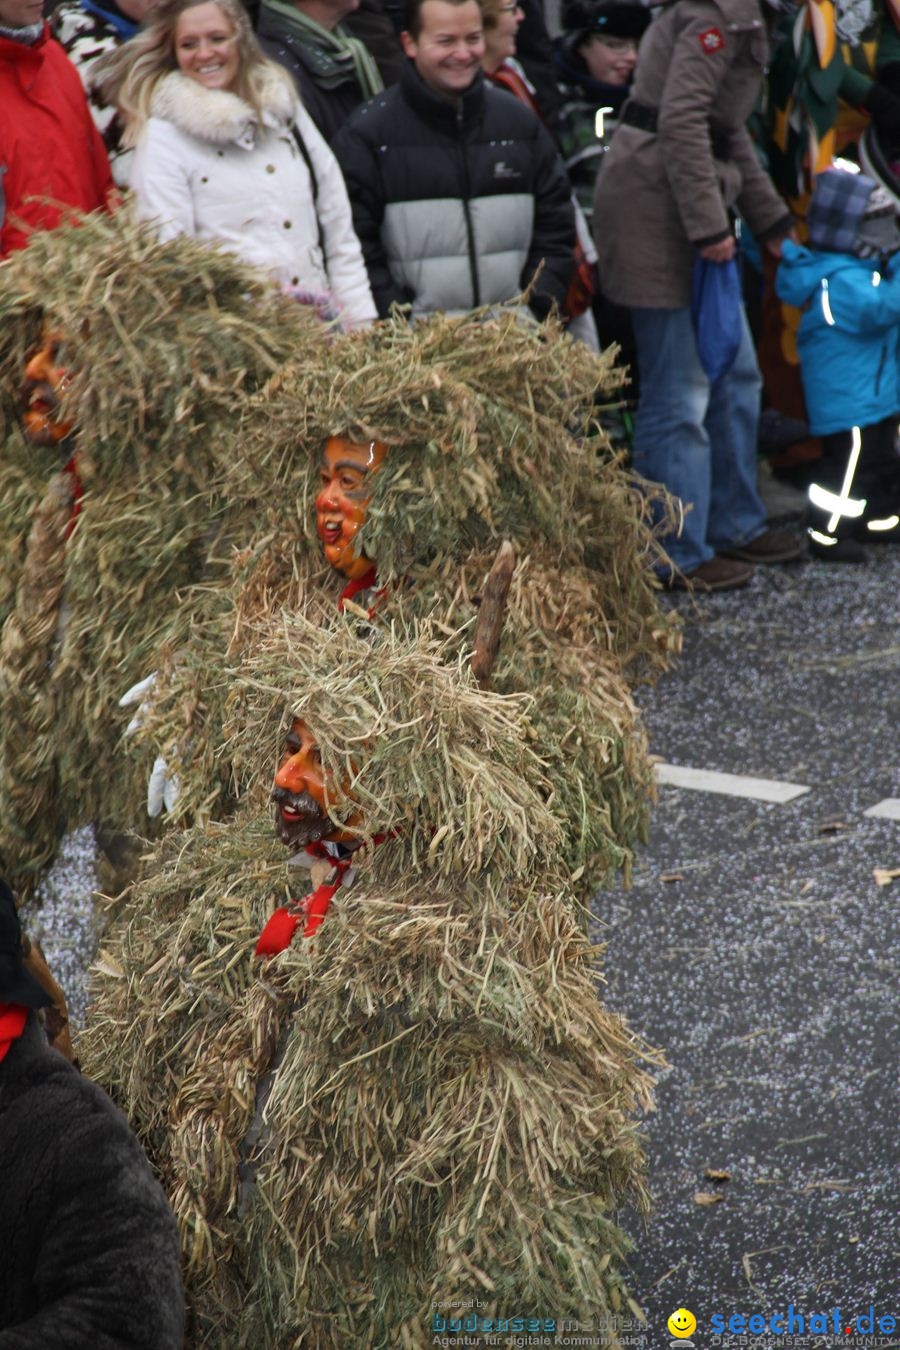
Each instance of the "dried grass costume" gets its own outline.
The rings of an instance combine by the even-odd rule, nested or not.
[[[417,1347],[432,1343],[432,1303],[480,1297],[485,1319],[511,1318],[524,1307],[546,1317],[599,1315],[627,1304],[618,1259],[628,1244],[615,1220],[621,1202],[645,1202],[635,1115],[650,1103],[650,1082],[640,1062],[651,1053],[596,998],[592,950],[582,932],[559,855],[560,827],[547,808],[547,771],[529,723],[531,700],[479,691],[452,641],[382,628],[363,636],[342,619],[331,632],[287,616],[258,638],[240,679],[241,757],[255,762],[263,786],[285,709],[312,728],[333,782],[346,783],[354,801],[334,804],[335,821],[360,813],[364,838],[395,830],[379,849],[361,849],[354,888],[340,890],[320,930],[261,967],[251,953],[265,918],[299,883],[275,845],[270,816],[248,798],[235,820],[171,836],[123,912],[99,965],[94,1018],[82,1047],[87,1067],[120,1099],[155,1159],[181,1225],[194,1346]]]
[[[70,335],[72,380],[63,407],[76,424],[79,467],[86,491],[72,536],[64,485],[49,484],[55,455],[26,444],[7,404],[0,537],[10,562],[0,592],[0,852],[26,886],[52,857],[61,828],[92,819],[115,829],[142,829],[145,779],[160,748],[175,762],[182,780],[181,815],[222,816],[240,787],[221,748],[228,733],[229,667],[243,650],[246,621],[285,606],[332,614],[342,586],[320,560],[313,510],[321,448],[330,433],[379,436],[390,448],[361,538],[390,590],[389,612],[432,614],[457,631],[476,613],[480,588],[499,540],[508,535],[519,552],[509,622],[495,675],[496,688],[536,692],[544,720],[543,743],[563,767],[574,754],[592,761],[588,797],[567,800],[569,773],[559,773],[558,817],[569,822],[566,845],[573,870],[586,865],[585,882],[628,863],[645,818],[650,774],[628,684],[664,662],[674,635],[658,608],[647,565],[655,546],[631,483],[590,416],[596,396],[613,396],[622,375],[555,331],[522,325],[511,313],[490,322],[441,319],[326,339],[313,315],[278,296],[232,259],[183,239],[162,245],[119,219],[37,237],[5,270],[0,295],[0,365],[8,389],[18,388],[23,355],[41,323]],[[116,702],[127,687],[161,665],[165,672],[129,768],[120,742],[125,719]]]
[[[118,220],[35,240],[0,287],[0,368],[15,373],[39,319],[75,337],[65,410],[76,423],[85,497],[68,541],[69,508],[46,486],[53,460],[25,445],[11,416],[0,526],[13,555],[0,660],[0,849],[36,876],[64,824],[94,818],[119,828],[139,828],[148,766],[162,748],[183,779],[179,815],[195,825],[162,845],[108,936],[82,1060],[125,1107],[155,1159],[180,1220],[197,1345],[420,1345],[432,1289],[451,1299],[477,1281],[497,1317],[515,1300],[574,1315],[622,1304],[615,1205],[643,1195],[633,1115],[649,1098],[632,1035],[598,1003],[574,885],[624,866],[645,819],[650,774],[628,682],[663,663],[672,638],[649,577],[654,545],[629,480],[590,418],[596,392],[618,384],[610,362],[505,314],[490,322],[440,319],[325,340],[316,320],[271,293],[235,262],[182,239],[161,246]],[[260,811],[272,774],[265,753],[285,706],[305,709],[335,770],[355,756],[369,768],[366,826],[401,830],[360,864],[356,890],[341,891],[314,943],[298,943],[261,974],[251,950],[269,912],[298,888]],[[376,560],[387,603],[364,637],[335,626],[342,581],[322,564],[312,511],[322,446],[330,433],[378,437],[389,446],[360,542]],[[506,535],[519,555],[492,694],[477,693],[463,670],[485,571]],[[162,672],[130,762],[122,755],[120,694],[156,667]],[[450,644],[441,653],[424,638],[390,638],[420,615],[431,616]],[[265,635],[281,613],[285,640]]]

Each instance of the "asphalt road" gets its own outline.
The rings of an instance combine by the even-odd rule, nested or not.
[[[684,656],[656,688],[640,695],[654,753],[672,763],[809,785],[810,792],[783,806],[663,786],[632,890],[598,897],[607,949],[608,1001],[667,1055],[670,1066],[658,1080],[658,1111],[645,1122],[654,1210],[646,1229],[632,1219],[631,1289],[647,1315],[647,1330],[625,1326],[623,1340],[646,1348],[675,1344],[665,1326],[670,1312],[684,1305],[697,1317],[693,1346],[900,1345],[900,1158],[897,1143],[898,910],[900,878],[878,886],[872,870],[900,868],[900,821],[866,816],[865,810],[900,791],[900,545],[875,550],[867,567],[836,567],[817,562],[760,570],[749,590],[698,600],[674,599],[686,618]],[[765,1317],[765,1336],[727,1334],[728,1320],[735,1315]],[[778,1318],[794,1306],[794,1339],[778,1340]],[[829,1334],[810,1321],[810,1314],[827,1314]],[[877,1324],[888,1313],[898,1317],[893,1333]],[[728,1174],[728,1181],[708,1178],[707,1168]],[[727,1330],[716,1340],[716,1314]]]

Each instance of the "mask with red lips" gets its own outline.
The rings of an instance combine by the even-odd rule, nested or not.
[[[283,844],[296,850],[321,841],[340,843],[356,841],[357,835],[336,825],[328,815],[326,794],[327,783],[318,746],[310,729],[301,719],[295,718],[285,738],[283,756],[276,775],[271,796],[275,806],[274,822],[276,834]],[[333,804],[336,794],[329,786],[327,796]]]
[[[65,339],[58,331],[44,334],[41,347],[30,357],[25,367],[24,410],[25,429],[30,441],[37,446],[51,446],[59,444],[67,438],[73,429],[72,424],[58,418],[59,397],[65,389],[70,377],[64,362]]]
[[[316,499],[317,532],[323,544],[327,562],[351,581],[364,577],[374,562],[356,547],[355,538],[366,517],[372,493],[372,479],[384,460],[387,450],[381,442],[358,443],[342,437],[330,437],[325,446],[321,473],[322,487]]]

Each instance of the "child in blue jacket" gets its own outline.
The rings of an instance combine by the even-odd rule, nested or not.
[[[785,241],[776,281],[777,294],[787,303],[804,309],[797,336],[810,429],[822,439],[823,453],[815,482],[810,485],[806,520],[811,553],[828,561],[865,562],[861,540],[900,540],[900,458],[896,447],[900,410],[900,257],[900,235],[893,199],[885,189],[863,175],[832,168],[817,177],[808,212],[809,248]]]

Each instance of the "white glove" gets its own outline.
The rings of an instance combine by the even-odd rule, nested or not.
[[[170,771],[164,757],[160,755],[155,760],[148,780],[147,797],[147,813],[153,819],[159,818],[164,808],[168,813],[173,811],[180,795],[180,781],[176,772]],[[119,707],[128,707],[138,704],[137,710],[123,733],[126,737],[135,733],[146,721],[152,702],[151,695],[159,674],[154,671],[147,677],[132,686],[119,700]]]
[[[138,707],[134,715],[123,733],[126,737],[136,732],[146,719],[148,709],[150,705],[150,699],[146,696],[151,693],[158,677],[158,672],[154,671],[149,676],[130,687],[118,702],[118,707],[129,707],[137,703]]]
[[[163,756],[158,756],[155,761],[148,781],[147,798],[147,811],[149,816],[154,819],[158,818],[164,809],[170,813],[174,810],[180,795],[180,781],[176,772],[170,771],[167,762]]]

